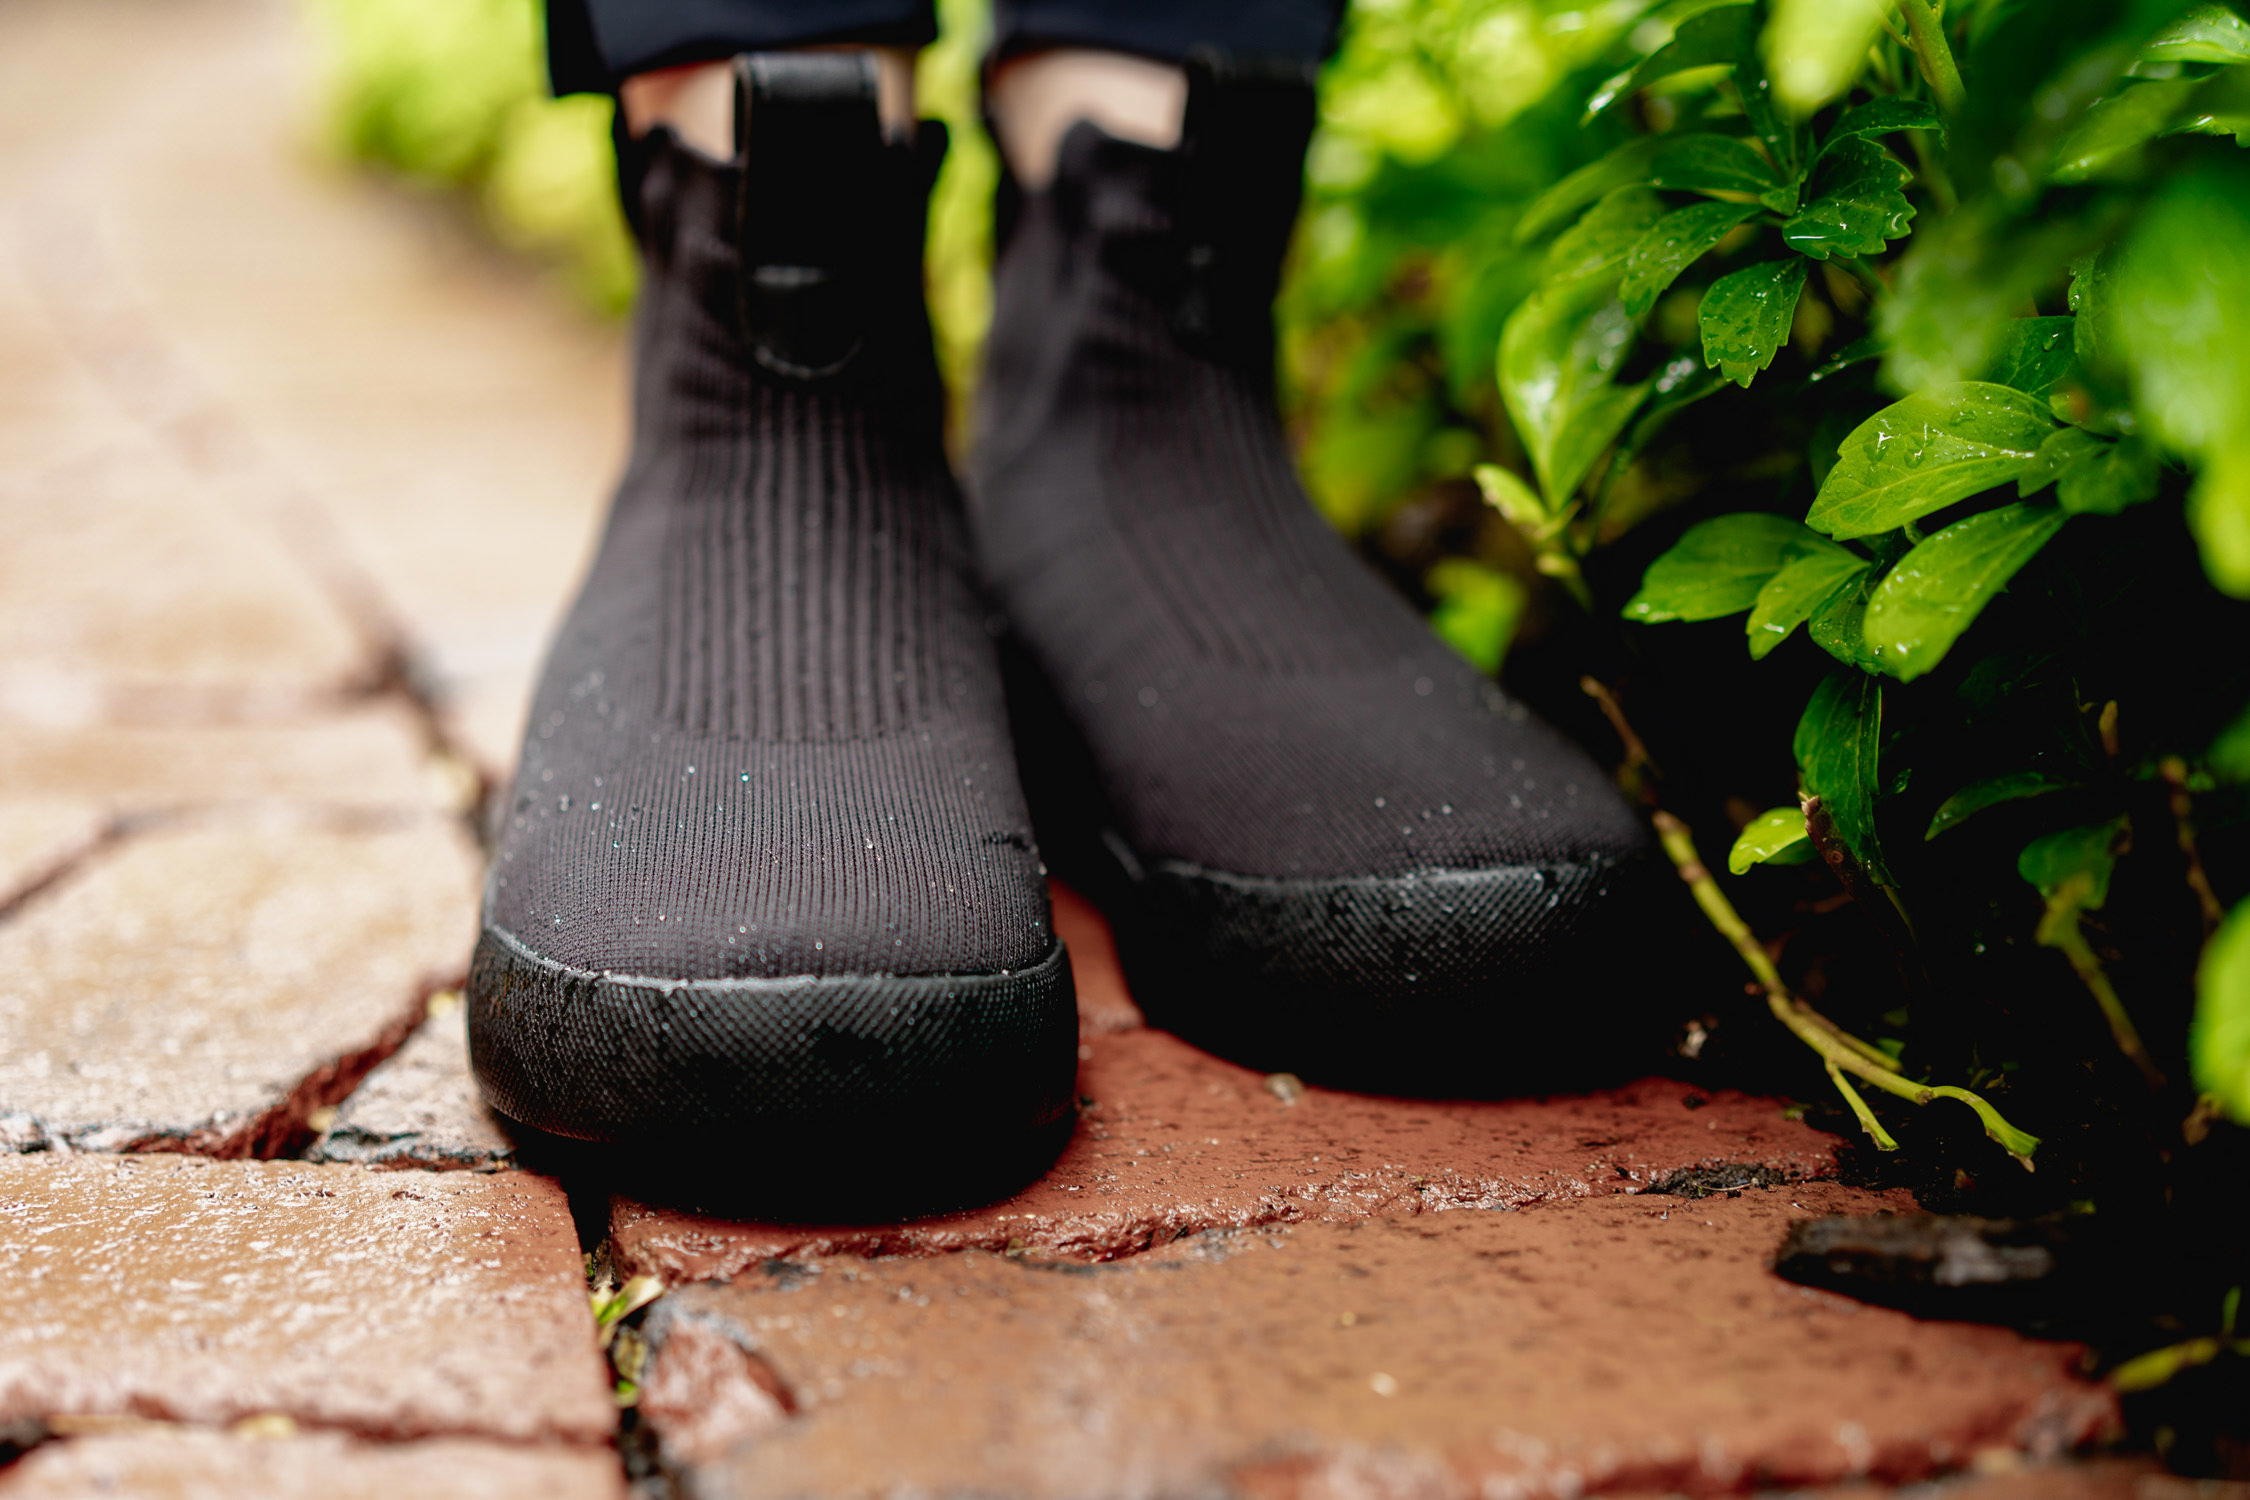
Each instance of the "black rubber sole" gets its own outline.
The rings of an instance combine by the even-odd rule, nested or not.
[[[672,1164],[702,1199],[800,1199],[806,1187],[839,1178],[838,1199],[864,1205],[979,1196],[979,1185],[1029,1177],[1059,1150],[1074,1117],[1078,1020],[1069,960],[1060,943],[1035,966],[1002,974],[860,975],[672,982],[575,969],[543,958],[512,934],[487,923],[475,952],[467,995],[473,1069],[490,1105],[537,1140],[598,1148],[639,1178],[661,1181]]]
[[[1012,642],[1004,657],[1021,764],[1042,853],[1054,870],[1101,907],[1112,923],[1129,989],[1150,1021],[1241,1065],[1347,1088],[1418,1096],[1509,1095],[1590,1086],[1648,1070],[1669,1038],[1647,1020],[1662,994],[1630,936],[1662,877],[1653,857],[1332,879],[1258,878],[1143,857],[1115,832],[1087,754],[1037,669]]]
[[[1617,940],[1617,896],[1634,890],[1648,872],[1639,862],[1429,871],[1385,878],[1290,880],[1244,877],[1166,861],[1143,869],[1111,839],[1111,855],[1093,878],[1112,917],[1129,988],[1152,1022],[1243,1065],[1349,1088],[1415,1095],[1492,1095],[1586,1086],[1637,1071],[1650,1059],[1619,1035],[1620,1023],[1648,1008]]]

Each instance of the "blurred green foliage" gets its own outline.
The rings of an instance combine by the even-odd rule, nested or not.
[[[468,195],[482,221],[499,240],[555,267],[587,304],[614,314],[630,304],[634,275],[633,252],[613,195],[608,102],[589,98],[547,98],[537,0],[303,0],[327,69],[322,94],[325,133],[335,151],[429,187]]]
[[[606,315],[622,314],[631,304],[635,282],[634,251],[614,197],[610,101],[586,95],[553,100],[546,91],[540,0],[302,0],[323,60],[322,128],[330,148],[343,157],[470,200],[482,224],[501,242],[554,269],[585,304]],[[943,0],[945,38],[922,55],[917,79],[925,112],[948,123],[954,138],[931,213],[931,301],[949,375],[968,372],[988,314],[989,206],[998,163],[977,119],[976,79],[985,7],[977,0]]]

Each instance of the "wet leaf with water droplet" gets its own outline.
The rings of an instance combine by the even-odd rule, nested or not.
[[[1668,213],[1644,230],[1626,257],[1620,292],[1628,312],[1637,318],[1645,315],[1665,289],[1692,263],[1717,246],[1726,235],[1759,212],[1755,205],[1712,202],[1691,204]]]
[[[2010,324],[1998,350],[1982,379],[2036,396],[2045,396],[2071,369],[2075,361],[2074,341],[2076,318],[2069,316],[2020,318]]]
[[[1646,385],[1617,386],[1612,379],[1634,342],[1635,325],[1616,295],[1619,262],[1656,207],[1632,194],[1613,194],[1558,243],[1549,262],[1569,272],[1539,288],[1512,313],[1503,329],[1498,361],[1500,391],[1532,461],[1547,508],[1558,511],[1566,505],[1586,473],[1625,426]]]
[[[2141,52],[2144,61],[2231,65],[2250,63],[2250,23],[2229,6],[2217,3],[2198,4],[2166,26]]]
[[[1754,8],[1748,3],[1723,4],[1690,16],[1679,24],[1670,39],[1631,67],[1606,80],[1591,95],[1581,120],[1588,123],[1640,89],[1661,80],[1694,69],[1734,64],[1748,55],[1754,24]]]
[[[1796,804],[1769,809],[1745,826],[1729,852],[1728,865],[1731,874],[1742,875],[1756,864],[1799,864],[1810,860],[1814,853],[1802,808]]]
[[[1840,114],[1825,136],[1822,148],[1824,152],[1845,140],[1870,139],[1897,132],[1926,130],[1943,131],[1934,107],[1925,101],[1894,97],[1879,97],[1853,105]]]
[[[2054,506],[2018,503],[1965,518],[1917,544],[1876,587],[1869,601],[1863,627],[1868,644],[1903,681],[1930,671],[2009,580],[2059,531],[2069,516]]]
[[[1812,178],[1813,198],[1781,227],[1784,241],[1800,253],[1822,261],[1835,255],[1862,256],[1882,253],[1888,241],[1906,235],[1915,211],[1900,189],[1913,177],[1902,162],[1871,140],[1854,137],[1830,147]]]
[[[1868,560],[1849,550],[1825,541],[1819,548],[1810,548],[1775,574],[1760,588],[1746,623],[1749,651],[1754,660],[1763,658],[1806,622],[1824,602],[1840,593],[1870,568]]]
[[[1794,184],[1745,139],[1708,132],[1662,137],[1647,180],[1661,189],[1707,193],[1741,194],[1763,200],[1779,191],[1794,195]]]
[[[1764,584],[1813,537],[1799,522],[1778,515],[1746,512],[1715,517],[1691,528],[1649,567],[1640,589],[1622,611],[1625,618],[1645,623],[1712,619],[1751,608]]]
[[[1743,268],[1715,281],[1703,297],[1699,317],[1705,363],[1745,388],[1770,363],[1786,340],[1806,277],[1805,261],[1792,257]]]
[[[1842,539],[1888,531],[2018,476],[2056,426],[2040,398],[1990,382],[1958,382],[1919,392],[1882,410],[1853,430],[1840,446],[1838,461],[1822,485],[1807,518],[1809,525]]]

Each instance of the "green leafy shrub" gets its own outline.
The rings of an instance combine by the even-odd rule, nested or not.
[[[1760,750],[1738,727],[1782,694],[1804,693],[1787,750],[1735,785],[1650,785],[1664,800],[1775,799],[1791,761],[1799,799],[1746,822],[1729,867],[1800,861],[1796,909],[1839,887],[1889,940],[1897,966],[1868,1019],[1891,1040],[1864,1044],[1765,974],[1879,1144],[1890,1137],[1843,1074],[1918,1102],[1930,1093],[1900,1062],[1913,1047],[2005,1088],[2005,1069],[2054,1056],[2075,1088],[2084,1069],[2057,988],[2075,974],[2115,1051],[2158,1090],[2182,1074],[2194,951],[2209,932],[2191,1074],[2221,1106],[2250,1120],[2250,914],[2221,904],[2244,890],[2242,724],[2218,738],[2250,694],[2250,453],[2250,24],[2230,5],[2173,0],[1962,0],[1942,15],[1926,0],[1707,0],[1665,7],[1631,34],[1621,70],[1580,94],[1583,128],[1615,139],[1607,152],[1556,182],[1517,219],[1517,238],[1544,246],[1537,274],[1497,338],[1497,383],[1529,474],[1486,474],[1486,493],[1552,574],[1571,580],[1669,535],[1622,612],[1640,625],[1741,619],[1738,655],[1763,663],[1748,676],[1725,665],[1709,625],[1648,651],[1643,669],[1706,674],[1698,738]],[[1690,874],[1709,883],[1684,836],[1667,840]],[[2036,999],[1994,999],[1995,987],[2037,986]]]

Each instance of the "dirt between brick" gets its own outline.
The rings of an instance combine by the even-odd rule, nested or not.
[[[344,1096],[365,1069],[402,1042],[427,991],[466,965],[476,889],[473,855],[456,825],[431,814],[361,827],[279,815],[200,820],[132,836],[37,894],[0,928],[0,1149],[58,1144],[81,1150],[186,1150],[217,1155],[269,1155],[303,1132],[309,1111]]]

